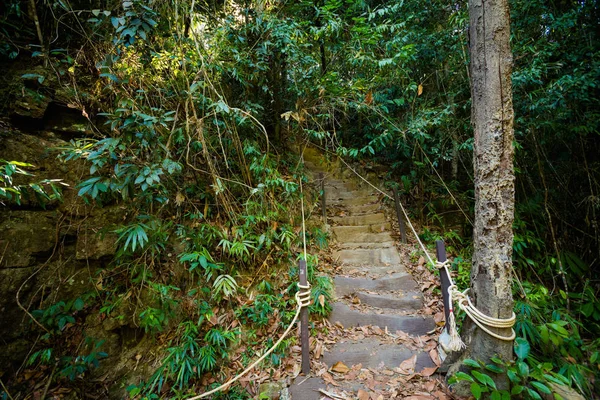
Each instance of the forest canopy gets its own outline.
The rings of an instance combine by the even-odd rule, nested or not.
[[[52,179],[65,179],[58,169],[45,171],[44,180],[17,182],[34,165],[0,159],[0,198],[6,211],[56,206],[62,185],[66,204],[76,200],[115,216],[100,234],[115,237],[116,249],[107,263],[91,267],[93,288],[75,296],[42,300],[25,331],[32,337],[39,337],[26,365],[40,371],[58,386],[84,385],[75,378],[101,364],[106,355],[99,341],[78,349],[64,337],[93,314],[105,318],[127,312],[143,333],[161,344],[160,361],[127,382],[129,395],[183,396],[192,386],[207,387],[206,377],[229,373],[229,355],[238,351],[240,336],[248,347],[240,363],[247,365],[267,326],[282,327],[291,320],[302,237],[299,231],[301,200],[316,214],[318,187],[312,188],[298,154],[308,142],[366,170],[379,172],[387,188],[397,188],[421,227],[421,238],[431,247],[436,239],[446,240],[458,282],[467,286],[472,252],[472,223],[474,209],[468,9],[465,2],[407,0],[225,1],[6,0],[0,7],[0,69],[3,83],[0,112],[4,121],[24,133],[52,130],[60,113],[77,122],[66,127],[54,154],[78,175],[69,188]],[[600,350],[600,169],[600,9],[596,1],[510,1],[516,190],[513,256],[516,333],[531,349],[526,361],[533,377],[539,380],[551,370],[590,399],[599,392]],[[318,225],[309,229],[309,274],[313,284],[311,315],[324,316],[330,311],[331,281],[319,273],[316,253],[327,244],[327,232]],[[14,359],[1,378],[18,390],[27,390]],[[293,344],[290,338],[268,361],[278,367]],[[251,301],[237,292],[240,286],[257,289]],[[236,386],[225,398],[244,398],[243,390]],[[11,141],[16,134],[4,128],[0,140]],[[302,195],[299,182],[309,185]]]

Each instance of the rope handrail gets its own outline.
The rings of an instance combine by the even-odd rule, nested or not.
[[[504,319],[491,317],[483,313],[476,308],[467,293],[469,289],[460,292],[452,279],[447,265],[449,260],[436,262],[436,267],[447,275],[450,285],[447,290],[449,299],[448,303],[450,303],[448,327],[450,338],[444,347],[448,350],[453,351],[458,351],[466,347],[457,332],[454,311],[452,307],[453,299],[456,299],[460,309],[481,329],[489,335],[499,340],[506,341],[512,341],[516,338],[516,333],[513,328],[517,317],[513,311],[511,318]],[[504,336],[491,331],[489,328],[507,329],[511,329],[511,334],[508,336]]]
[[[401,201],[397,202],[414,236],[430,264],[438,266],[438,269],[444,269],[451,284],[448,290],[450,308],[449,315],[448,327],[450,338],[447,349],[453,351],[458,351],[466,347],[459,335],[456,326],[454,311],[452,307],[452,298],[456,299],[460,309],[480,328],[489,335],[497,339],[505,341],[513,341],[517,335],[512,328],[516,320],[516,316],[514,312],[510,318],[506,319],[495,318],[485,315],[475,307],[467,293],[469,288],[462,292],[459,291],[453,281],[447,266],[448,261],[440,262],[434,262],[420,238],[405,209]],[[373,184],[361,175],[344,160],[338,156],[338,159],[350,170],[363,181],[377,191],[389,199],[394,200],[392,196],[382,190]],[[503,336],[493,332],[489,328],[511,329],[511,336]]]

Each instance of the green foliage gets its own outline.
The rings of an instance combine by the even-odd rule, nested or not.
[[[14,181],[19,177],[31,177],[35,176],[24,168],[33,168],[32,164],[15,161],[10,161],[0,160],[0,204],[3,204],[2,199],[21,205],[22,200],[35,200],[43,207],[49,202],[62,199],[61,186],[68,186],[59,179],[46,179],[25,184],[19,184]]]
[[[166,351],[166,357],[162,360],[162,364],[155,372],[148,382],[145,388],[130,388],[129,392],[131,397],[143,391],[149,394],[156,390],[160,392],[167,382],[176,389],[186,389],[194,379],[198,379],[206,372],[214,370],[220,360],[227,358],[229,345],[235,341],[239,331],[231,331],[218,328],[211,328],[204,336],[204,346],[200,340],[201,336],[200,325],[187,320],[180,324],[177,330],[177,338],[170,342],[170,346]]]
[[[34,310],[32,314],[36,321],[44,327],[45,333],[41,337],[39,349],[31,353],[25,364],[32,369],[42,365],[51,367],[55,369],[58,377],[67,378],[70,382],[82,376],[90,370],[98,367],[100,361],[109,355],[101,350],[104,340],[95,340],[89,337],[85,338],[84,346],[77,349],[75,355],[66,346],[49,347],[53,340],[60,338],[64,340],[66,335],[62,336],[76,325],[78,317],[85,311],[86,307],[94,298],[93,293],[68,301],[60,301],[42,310]]]
[[[62,87],[55,92],[88,113],[95,126],[93,137],[72,140],[62,148],[62,160],[87,164],[90,173],[77,184],[78,194],[89,204],[115,206],[124,212],[119,226],[107,228],[118,235],[118,251],[113,263],[98,274],[103,280],[97,305],[84,306],[107,316],[129,301],[137,305],[135,322],[150,335],[177,333],[149,386],[132,387],[129,394],[153,397],[168,380],[172,395],[184,397],[187,385],[196,385],[203,370],[216,373],[231,341],[224,321],[231,312],[251,335],[275,323],[285,325],[293,315],[297,268],[287,276],[276,272],[296,258],[301,244],[299,206],[301,199],[311,211],[311,196],[300,194],[299,181],[308,182],[290,149],[311,140],[370,169],[374,161],[389,166],[386,172],[423,226],[425,243],[444,238],[452,257],[456,283],[462,288],[469,287],[471,229],[460,211],[472,216],[472,152],[466,4],[393,0],[385,2],[340,1],[246,2],[218,3],[125,1],[118,9],[73,9],[68,2],[35,3],[43,38],[53,38],[42,46],[23,2],[10,0],[0,14],[0,57],[47,63],[52,72],[34,69],[17,74],[23,91],[41,98],[56,76]],[[518,342],[519,367],[493,364],[507,371],[514,367],[524,396],[544,392],[545,379],[537,373],[551,364],[587,395],[597,391],[598,366],[600,318],[599,286],[592,279],[597,273],[600,203],[598,199],[599,61],[596,2],[549,2],[512,0],[513,77],[516,137],[516,211],[513,259],[518,282],[517,331],[529,343]],[[59,199],[61,182],[49,180],[32,183],[28,164],[3,161],[0,167],[0,199],[19,204],[29,196],[42,204]],[[61,302],[33,314],[55,336],[77,321],[80,303]],[[311,315],[321,317],[330,312],[331,282],[318,274],[316,256],[307,259],[312,290]],[[470,376],[480,394],[495,392],[486,376],[492,367],[471,365],[479,375]],[[317,227],[307,232],[308,245],[326,248],[327,233]],[[37,357],[50,360],[57,347],[46,346]],[[246,277],[255,274],[257,286],[245,288]],[[270,360],[276,365],[288,342]],[[259,292],[250,302],[243,297],[254,290]],[[203,322],[217,318],[210,330]]]
[[[553,394],[555,399],[563,399],[560,395],[551,390],[549,383],[560,385],[569,385],[569,380],[559,373],[552,372],[552,364],[540,364],[530,357],[530,345],[524,338],[517,338],[515,342],[515,353],[518,359],[514,362],[506,362],[498,358],[492,358],[491,363],[487,364],[470,359],[463,360],[463,365],[469,368],[469,372],[459,372],[454,375],[449,382],[451,384],[462,381],[470,382],[471,392],[476,399],[481,399],[484,395],[492,399],[505,400],[514,398],[533,399],[539,400],[544,396]],[[494,378],[498,374],[506,375],[509,379],[510,385],[509,389],[497,389]]]

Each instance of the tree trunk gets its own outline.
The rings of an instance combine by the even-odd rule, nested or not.
[[[497,318],[508,318],[512,315],[513,305],[511,283],[514,207],[513,132],[513,114],[511,80],[512,56],[509,40],[510,34],[510,21],[508,0],[469,0],[472,110],[472,122],[474,129],[474,168],[475,202],[474,251],[471,275],[471,291],[477,308],[486,315]],[[496,355],[506,360],[512,359],[512,342],[498,340],[475,327],[469,346],[470,357],[487,362]],[[503,336],[511,334],[504,329],[495,331]],[[505,389],[507,382],[499,382]]]

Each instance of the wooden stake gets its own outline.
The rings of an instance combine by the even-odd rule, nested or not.
[[[450,281],[447,275],[444,271],[440,269],[440,274],[442,291],[445,317],[446,325],[446,329],[448,329],[448,325],[450,309],[453,305],[449,303],[449,296],[448,289],[450,286]],[[436,255],[439,262],[443,262],[447,260],[445,245],[442,240],[436,240]]]
[[[398,192],[396,187],[394,187],[393,190],[395,202],[395,206],[401,235],[401,241],[404,245],[406,242],[406,235],[404,219],[401,212]]]
[[[325,186],[324,173],[320,172],[322,173],[319,173],[319,178],[321,182],[322,202],[321,206],[322,208],[323,224],[327,225],[326,203],[326,197]]]
[[[302,360],[302,372],[306,377],[310,372],[310,358],[308,316],[308,307],[303,307],[301,311],[300,317],[301,327],[301,338]],[[302,285],[307,285],[307,269],[306,260],[299,260],[299,283]]]

